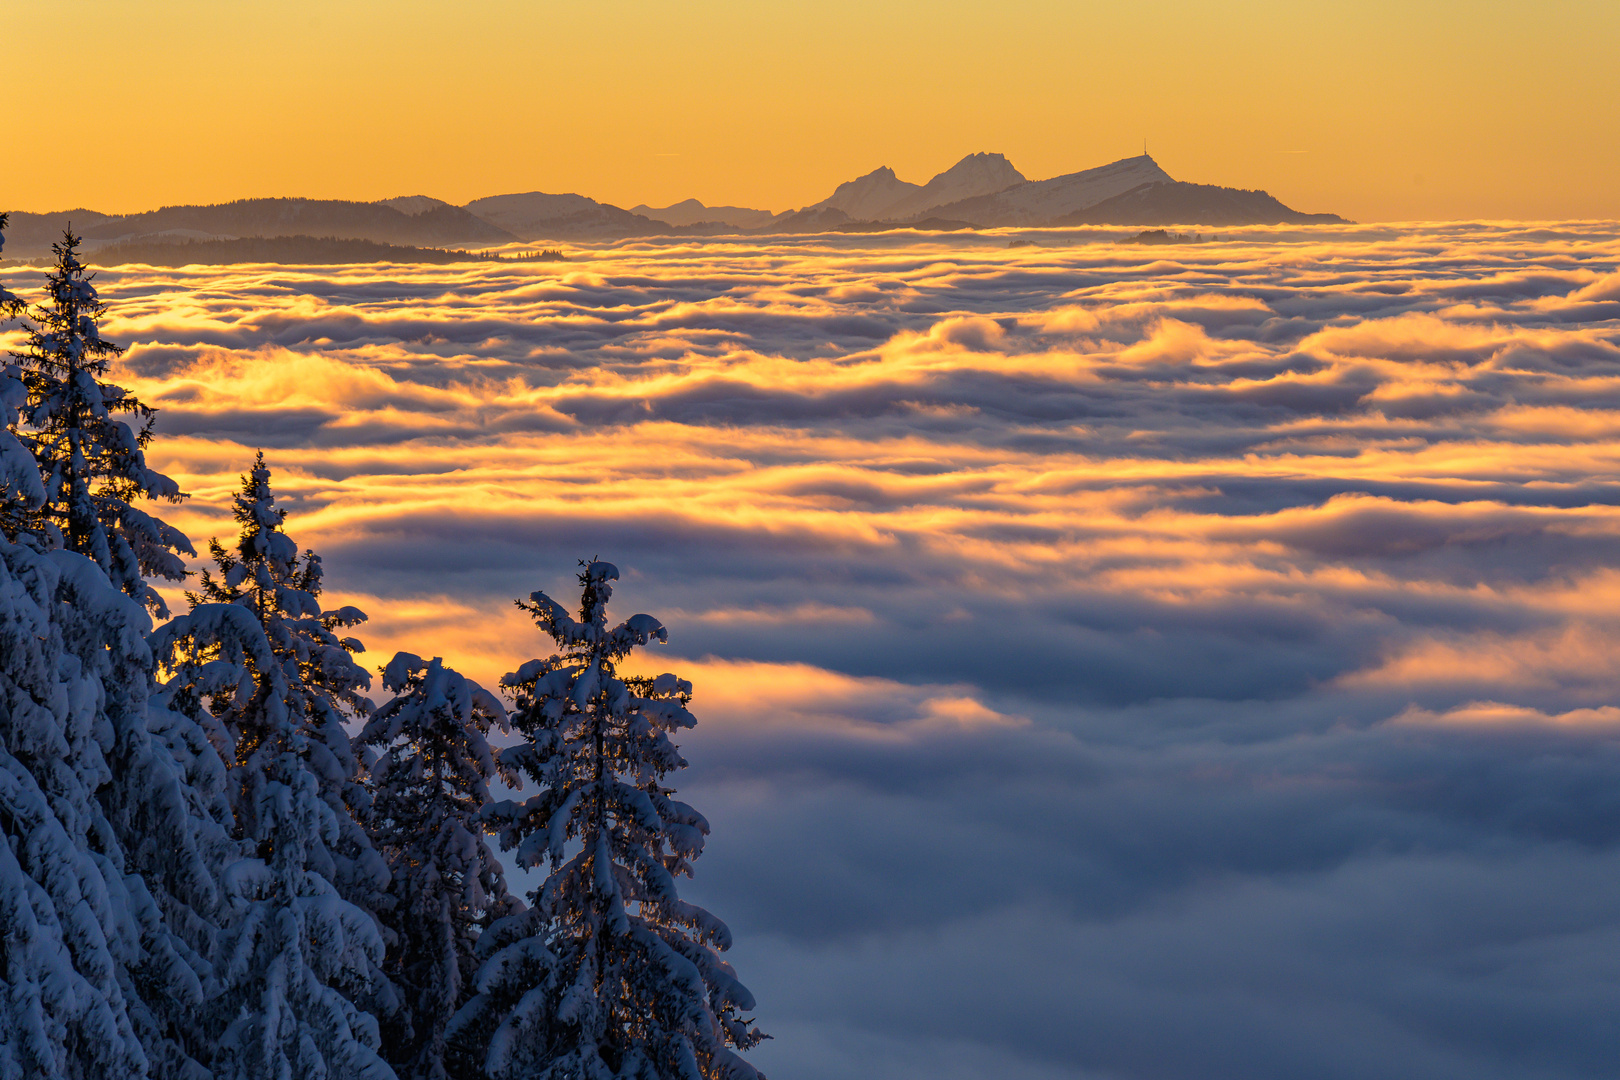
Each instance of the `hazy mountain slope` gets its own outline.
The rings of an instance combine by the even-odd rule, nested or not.
[[[933,207],[928,212],[929,216],[966,221],[985,227],[1018,226],[1041,226],[1148,183],[1173,181],[1147,154],[1087,170],[1045,180],[1019,184],[998,192]]]
[[[1027,179],[1001,154],[975,153],[967,156],[949,169],[937,175],[919,190],[906,195],[879,214],[879,220],[905,220],[925,215],[933,216],[936,209],[962,200],[996,193],[1016,185],[1027,183]]]
[[[139,214],[112,216],[77,210],[43,215],[15,214],[8,235],[7,255],[22,258],[45,254],[69,222],[84,238],[87,252],[117,241],[137,239],[194,239],[291,236],[297,235],[366,240],[378,243],[412,246],[454,244],[494,244],[514,242],[516,237],[461,209],[435,200],[419,213],[405,213],[390,204],[292,198],[242,200],[223,204],[167,207]]]
[[[621,237],[639,235],[655,235],[666,231],[661,223],[639,214],[575,194],[549,194],[541,191],[488,197],[472,201],[463,209],[527,241],[536,240]]]
[[[29,260],[45,255],[70,221],[90,252],[111,243],[288,237],[325,237],[410,247],[480,247],[520,241],[581,241],[664,235],[712,235],[730,231],[773,232],[873,231],[896,225],[934,229],[1099,224],[1224,226],[1342,220],[1332,215],[1300,214],[1266,193],[1177,182],[1146,154],[1046,180],[1029,181],[1001,154],[970,154],[922,186],[901,180],[887,166],[845,183],[821,203],[773,216],[767,211],[741,207],[708,207],[694,198],[660,209],[643,204],[630,211],[577,194],[519,193],[480,198],[461,208],[429,196],[404,196],[374,203],[288,198],[247,200],[208,206],[172,206],[141,214],[114,216],[84,209],[46,214],[13,213],[5,255]]]
[[[922,190],[922,186],[898,179],[891,168],[883,166],[859,178],[840,184],[829,198],[804,209],[808,211],[835,209],[846,214],[853,220],[879,220],[890,207]]]
[[[511,235],[458,208],[442,204],[412,215],[385,204],[291,198],[243,200],[219,205],[166,207],[155,211],[112,219],[83,230],[87,240],[104,241],[169,232],[198,233],[222,237],[312,235],[398,244],[511,242]]]
[[[260,263],[312,266],[388,262],[404,264],[469,262],[491,257],[463,251],[387,244],[361,239],[339,239],[302,236],[280,236],[276,237],[215,238],[177,241],[167,239],[155,241],[140,239],[109,244],[86,256],[86,263],[96,266],[143,264],[166,267]]]
[[[392,207],[408,215],[416,215],[439,207],[453,206],[447,202],[433,197],[421,195],[397,197],[385,200],[380,200],[378,204]]]
[[[483,244],[488,245],[509,243],[516,239],[513,234],[462,209],[447,203],[440,203],[427,209],[406,215],[412,227],[401,234],[399,240],[393,242],[382,236],[369,235],[358,238],[389,243],[434,244]]]
[[[630,213],[639,215],[677,227],[697,225],[703,223],[719,223],[742,229],[751,229],[764,225],[776,215],[767,210],[728,206],[708,207],[695,198],[685,200],[664,208],[654,208],[644,204],[631,208]]]
[[[752,231],[758,233],[808,233],[834,231],[852,222],[851,216],[838,208],[822,206],[795,211],[787,211],[775,217],[766,225]]]
[[[1308,214],[1291,209],[1266,192],[1172,181],[1146,184],[1082,210],[1054,219],[1054,225],[1182,225],[1227,226],[1262,224],[1341,223],[1346,220],[1334,214]]]
[[[5,234],[4,257],[10,259],[26,259],[49,253],[52,244],[62,238],[63,231],[71,224],[75,230],[82,230],[109,220],[109,215],[81,208],[71,210],[45,213],[12,212]]]
[[[903,220],[932,214],[933,208],[977,196],[986,195],[1025,182],[1026,178],[1001,154],[975,153],[967,156],[923,185],[900,180],[890,167],[884,166],[856,179],[840,184],[831,196],[804,209],[808,211],[837,209],[856,221]]]

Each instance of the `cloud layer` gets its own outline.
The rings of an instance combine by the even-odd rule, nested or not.
[[[324,553],[330,588],[370,610],[373,658],[407,647],[491,680],[543,647],[509,598],[568,585],[575,558],[599,555],[621,565],[623,613],[647,609],[671,626],[669,650],[647,662],[697,683],[686,792],[716,825],[691,893],[734,925],[737,963],[777,1038],[755,1055],[766,1071],[812,1079],[841,1077],[1601,1077],[1612,1067],[1620,973],[1620,230],[1609,224],[1479,224],[1398,229],[1238,230],[1222,243],[1142,249],[1083,232],[620,244],[561,265],[104,271],[110,337],[132,343],[119,378],[162,412],[152,454],[194,497],[172,518],[198,540],[231,531],[225,505],[254,447],[266,448],[297,539]]]

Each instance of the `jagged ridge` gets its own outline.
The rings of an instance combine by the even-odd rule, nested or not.
[[[172,206],[141,214],[114,216],[84,209],[47,214],[13,213],[9,255],[25,259],[42,255],[70,222],[92,251],[105,245],[305,236],[361,241],[403,247],[488,246],[514,242],[611,240],[633,236],[878,231],[887,227],[939,229],[1100,225],[1236,225],[1344,221],[1335,215],[1301,213],[1267,193],[1176,181],[1147,154],[1041,181],[1029,181],[1003,155],[975,152],[922,185],[901,180],[887,165],[838,186],[828,199],[777,215],[742,207],[706,207],[694,198],[657,210],[643,204],[630,211],[580,195],[533,192],[486,197],[460,207],[426,196],[407,196],[373,203],[289,198],[247,200],[204,206]]]

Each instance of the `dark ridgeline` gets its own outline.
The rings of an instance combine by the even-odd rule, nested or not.
[[[973,228],[1177,225],[1211,227],[1344,222],[1338,215],[1299,213],[1265,192],[1176,181],[1145,154],[1092,169],[1039,181],[1026,180],[1001,154],[972,154],[923,185],[902,181],[887,166],[841,185],[822,202],[778,214],[730,206],[709,209],[693,199],[666,208],[672,223],[644,204],[631,211],[576,194],[529,192],[480,198],[460,207],[421,195],[370,203],[296,198],[252,199],[205,206],[175,206],[119,217],[84,209],[43,214],[12,214],[13,258],[40,259],[70,221],[86,241],[86,259],[101,265],[140,263],[165,266],[251,262],[330,264],[357,262],[453,262],[468,259],[467,249],[518,243],[607,241],[644,236],[690,236],[881,232],[897,229],[944,232]]]
[[[387,202],[374,203],[296,198],[264,198],[209,205],[171,206],[138,214],[111,216],[81,209],[43,214],[14,213],[9,238],[16,248],[32,251],[44,247],[71,223],[90,248],[120,240],[168,238],[173,241],[209,238],[316,236],[409,246],[492,245],[515,242],[518,238],[459,207],[433,201],[417,213],[408,213]]]
[[[368,240],[296,235],[231,239],[188,239],[178,242],[144,239],[115,242],[85,257],[96,265],[106,267],[135,264],[169,267],[263,263],[289,265],[337,265],[367,263],[442,264],[477,262],[560,262],[566,259],[558,248],[532,252],[472,251],[414,247],[380,243]]]

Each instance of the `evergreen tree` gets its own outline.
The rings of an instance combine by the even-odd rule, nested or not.
[[[204,1064],[213,1058],[216,1033],[201,1018],[217,985],[213,964],[223,919],[228,917],[225,885],[241,851],[232,836],[232,814],[226,794],[227,773],[223,762],[198,721],[169,707],[161,690],[147,703],[146,726],[151,748],[146,756],[134,758],[122,775],[145,779],[146,799],[108,807],[133,865],[155,901],[148,936],[153,942],[132,975],[146,1010],[137,1013],[138,1031],[153,1063],[152,1076],[204,1080],[212,1075]],[[161,939],[150,932],[161,928]]]
[[[322,870],[345,898],[375,912],[388,883],[388,870],[356,819],[367,811],[371,797],[360,781],[358,764],[344,722],[369,712],[372,704],[360,691],[370,686],[370,677],[351,655],[365,650],[358,640],[338,634],[366,620],[366,614],[351,605],[324,612],[318,604],[324,578],[320,556],[307,549],[300,558],[295,542],[282,530],[286,511],[275,506],[269,470],[261,450],[233,503],[233,516],[242,529],[234,551],[211,539],[209,547],[216,573],[201,570],[199,591],[186,593],[191,606],[212,603],[239,605],[253,612],[285,674],[301,728],[307,737],[306,766],[318,779],[320,793],[340,822],[340,836],[327,850],[331,865]],[[253,701],[235,694],[210,696],[215,742],[228,761],[240,762],[244,747],[255,747],[261,735],[252,719],[236,712]],[[235,769],[233,775],[242,787],[233,798],[239,826],[252,833],[255,775]]]
[[[96,856],[121,876],[118,902],[124,930],[117,943],[118,976],[134,1029],[156,1076],[192,1079],[208,1076],[198,1059],[211,1051],[192,1022],[205,1000],[221,893],[219,885],[232,853],[227,831],[228,815],[222,799],[223,767],[198,725],[150,700],[153,655],[146,637],[151,621],[139,604],[115,588],[100,567],[77,553],[55,550],[47,554],[57,573],[55,613],[67,666],[90,679],[87,700],[93,708],[103,771],[95,795],[115,844],[96,847]]]
[[[17,316],[24,310],[25,305],[22,300],[3,288],[0,288],[0,320]],[[4,243],[4,231],[9,223],[9,212],[0,212],[0,253],[3,253]]]
[[[0,368],[0,415],[4,421],[4,428],[0,432],[0,532],[13,542],[23,536],[25,523],[39,511],[46,499],[37,464],[16,433],[18,415],[27,402],[27,390],[21,380],[21,369],[14,364]],[[21,299],[0,287],[0,328],[23,312],[26,306]],[[0,252],[4,245],[4,229],[10,215],[0,212]]]
[[[0,522],[16,544],[5,544],[0,623],[0,740],[7,793],[0,798],[11,854],[38,884],[31,914],[1,899],[0,926],[17,949],[0,947],[8,1005],[26,1009],[0,1022],[0,1077],[19,1066],[29,1076],[153,1075],[188,1079],[206,1077],[188,1023],[203,1000],[225,832],[202,808],[209,778],[221,776],[220,764],[194,724],[148,708],[152,656],[144,637],[151,624],[141,607],[112,586],[103,570],[79,554],[58,550],[38,530],[47,496],[34,459],[12,430],[28,395],[13,366],[0,375],[0,398],[8,422],[0,438]],[[48,956],[69,970],[30,970]],[[0,308],[16,311],[16,298],[0,295]]]
[[[57,599],[62,577],[86,569],[83,558],[63,552],[46,553],[0,541],[0,837],[0,1038],[0,1078],[7,1080],[77,1080],[96,1076],[145,1076],[148,1062],[130,1016],[124,969],[139,950],[119,843],[93,792],[111,777],[104,754],[113,740],[98,709],[98,674],[81,666],[63,641],[63,607]],[[105,584],[98,601],[128,601]]]
[[[667,674],[654,679],[621,677],[616,668],[634,647],[668,639],[658,620],[641,614],[609,629],[605,611],[617,570],[594,560],[578,575],[583,597],[578,621],[541,591],[521,603],[563,651],[547,659],[530,661],[502,682],[517,695],[513,722],[527,740],[500,753],[502,767],[534,781],[539,792],[525,801],[494,803],[484,815],[522,867],[549,864],[550,872],[527,911],[497,922],[479,941],[483,962],[475,996],[458,1014],[450,1035],[465,1056],[497,1080],[737,1080],[759,1076],[738,1054],[765,1037],[738,1013],[755,1007],[752,997],[718,953],[731,945],[728,928],[707,912],[678,899],[675,880],[701,851],[709,825],[693,808],[672,799],[662,778],[685,765],[669,733],[692,726],[690,684]]]
[[[233,552],[211,543],[217,576],[204,572],[190,612],[169,622],[155,636],[161,658],[172,676],[165,689],[170,703],[199,720],[228,763],[228,795],[244,857],[230,871],[231,895],[215,963],[218,1052],[213,1068],[219,1080],[322,1076],[333,1079],[393,1077],[379,1055],[378,1021],[366,1009],[393,1010],[393,994],[380,966],[385,948],[375,913],[385,900],[388,870],[353,816],[366,805],[342,720],[368,702],[358,693],[370,680],[350,656],[362,646],[337,632],[366,618],[356,608],[320,611],[320,559],[309,551],[302,557],[284,531],[261,452],[234,503],[242,533]]]
[[[503,868],[483,840],[479,814],[489,801],[488,784],[497,771],[485,734],[494,726],[507,729],[506,711],[492,694],[435,660],[400,652],[382,671],[384,686],[399,695],[376,710],[355,742],[376,755],[368,768],[374,798],[367,831],[390,866],[392,906],[385,919],[395,934],[386,969],[405,999],[404,1022],[385,1032],[388,1056],[402,1079],[446,1080],[446,1025],[469,996],[477,965],[473,950],[483,928],[523,906],[508,895]]]
[[[106,311],[76,254],[81,239],[69,232],[53,248],[57,261],[47,278],[48,302],[33,308],[24,349],[16,353],[27,397],[21,434],[44,479],[46,501],[33,514],[30,530],[93,559],[119,588],[160,617],[168,615],[162,598],[143,580],[146,575],[181,581],[187,573],[179,554],[196,555],[183,533],[131,505],[140,497],[178,502],[184,497],[172,479],[146,467],[144,449],[150,439],[155,413],[127,391],[102,380],[112,362],[124,349],[101,337],[97,321]],[[118,413],[140,417],[139,432],[117,418]]]

